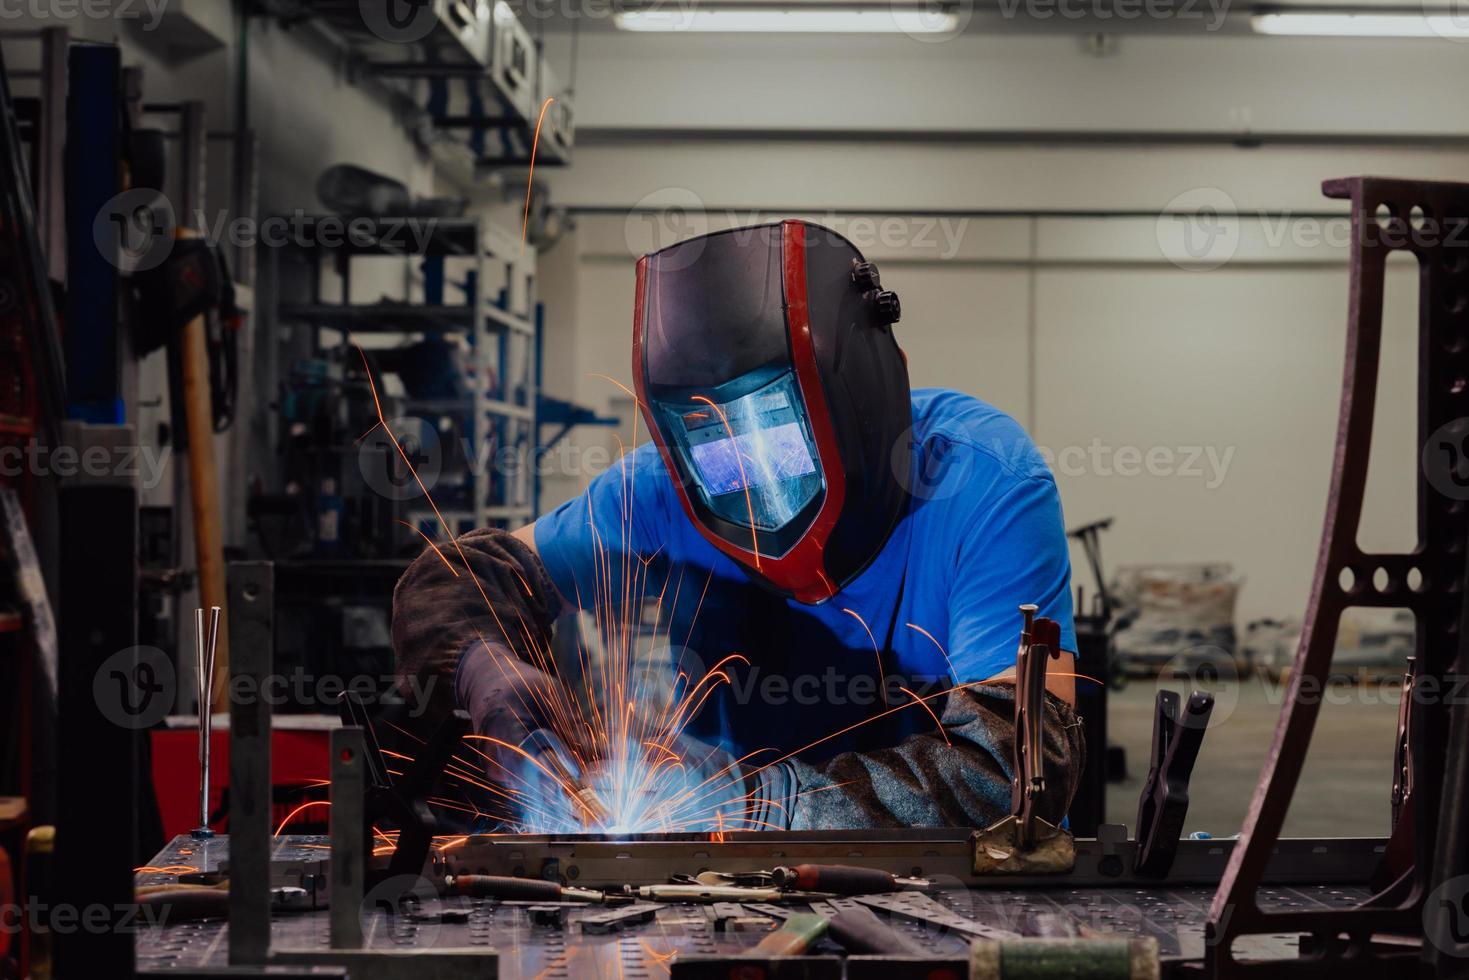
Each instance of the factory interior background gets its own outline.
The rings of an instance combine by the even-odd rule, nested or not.
[[[10,343],[3,439],[9,525],[0,836],[16,860],[25,833],[66,808],[70,736],[42,733],[54,704],[37,695],[70,647],[127,626],[163,686],[131,728],[144,738],[133,827],[140,863],[198,819],[196,608],[212,605],[233,561],[274,562],[274,669],[305,678],[275,707],[277,788],[272,814],[303,834],[327,831],[326,808],[296,812],[327,779],[325,741],[339,714],[320,679],[393,677],[393,584],[429,541],[487,526],[516,529],[572,499],[650,435],[636,408],[630,346],[638,257],[695,235],[794,217],[829,226],[855,245],[902,300],[896,336],[915,388],[952,388],[992,404],[1028,431],[1054,475],[1069,537],[1074,607],[1096,646],[1077,659],[1079,712],[1105,718],[1104,743],[1087,745],[1098,792],[1082,825],[1133,824],[1152,746],[1155,695],[1182,676],[1218,697],[1194,773],[1184,833],[1238,834],[1284,703],[1316,568],[1337,442],[1349,310],[1350,202],[1323,195],[1322,182],[1361,174],[1457,182],[1469,174],[1469,27],[1456,5],[1120,0],[957,0],[921,6],[540,0],[416,4],[287,0],[29,1],[0,4],[15,177],[6,201],[26,197],[62,339],[66,441],[107,446],[105,473],[44,447],[49,367],[34,346]],[[1348,611],[1286,837],[1386,837],[1404,672],[1416,638],[1412,611],[1378,607]],[[1418,262],[1398,250],[1386,266],[1382,357],[1359,547],[1369,554],[1413,551],[1420,480],[1461,493],[1458,468],[1419,433]],[[211,296],[181,316],[147,276],[202,238],[223,258]],[[55,496],[70,485],[129,486],[133,508],[89,513],[99,538],[80,541]],[[199,472],[188,402],[202,383],[214,473]],[[134,518],[132,564],[106,559],[110,531]],[[128,427],[97,444],[76,433],[86,425]],[[36,621],[36,596],[49,597],[50,634]],[[354,244],[354,217],[372,228],[370,245]],[[16,558],[17,519],[35,555]],[[217,760],[214,806],[229,780]]]

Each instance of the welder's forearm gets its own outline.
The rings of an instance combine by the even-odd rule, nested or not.
[[[469,714],[473,733],[518,745],[528,732],[546,725],[545,710],[553,691],[554,680],[529,664],[522,662],[504,645],[477,641],[468,647],[461,656],[454,677],[455,703]]]
[[[533,555],[539,560],[540,554],[535,538],[535,522],[523,526],[512,532],[513,536],[528,547]],[[553,583],[551,591],[554,595],[554,615],[559,615],[570,607]]]
[[[914,735],[892,748],[862,753],[844,753],[815,767],[798,761],[783,764],[790,767],[791,795],[780,805],[789,811],[791,829],[918,827],[984,827],[1010,812],[1010,751],[1013,739],[1013,689],[988,686],[951,692],[942,719],[944,733]],[[1040,809],[1041,816],[1055,824],[1065,815],[1084,761],[1085,749],[1079,720],[1064,702],[1048,697],[1044,730],[1046,790]]]
[[[1048,692],[1074,708],[1076,702],[1076,672],[1075,654],[1063,650],[1060,655],[1048,664],[1045,687]],[[1013,684],[1016,670],[1012,667],[988,679],[985,683],[1000,683]]]

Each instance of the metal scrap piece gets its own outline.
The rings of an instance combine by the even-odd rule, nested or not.
[[[577,920],[582,933],[603,934],[619,931],[626,926],[646,923],[654,920],[660,906],[649,903],[640,903],[589,915]]]
[[[871,908],[883,911],[893,916],[933,926],[973,939],[995,939],[1016,938],[1019,934],[1013,931],[983,924],[966,918],[945,907],[926,894],[919,892],[899,892],[887,894],[854,897],[855,901]]]

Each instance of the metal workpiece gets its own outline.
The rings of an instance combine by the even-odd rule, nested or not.
[[[927,895],[919,892],[854,897],[855,901],[869,908],[881,911],[898,918],[920,923],[927,927],[974,939],[998,939],[1018,937],[1019,932],[983,923],[964,916]]]
[[[330,946],[334,949],[360,949],[364,943],[360,916],[365,894],[368,840],[364,815],[367,762],[363,730],[356,727],[342,727],[331,732],[331,765],[330,816],[331,864]]]
[[[659,905],[651,903],[637,903],[623,907],[601,911],[582,916],[577,921],[582,933],[603,934],[620,930],[633,925],[651,922],[657,916]]]
[[[274,589],[272,564],[268,562],[236,562],[229,567],[231,648],[233,653],[229,663],[230,719],[230,770],[229,861],[231,870],[229,912],[229,963],[237,965],[262,965],[269,960],[271,941],[270,865],[272,848],[271,807],[271,706],[266,698],[240,692],[261,692],[272,669]]]
[[[1134,874],[1135,843],[1125,839],[1075,839],[1075,864],[1062,880],[1050,874],[976,875],[973,867],[976,832],[960,828],[865,831],[727,831],[719,844],[711,843],[707,834],[649,834],[620,839],[601,835],[549,836],[470,836],[435,855],[435,874],[526,875],[551,866],[583,888],[619,888],[630,883],[666,883],[671,873],[715,867],[728,874],[758,873],[795,859],[876,867],[896,875],[935,879],[943,888],[961,884],[976,889],[1027,887],[1129,887],[1154,883]],[[1355,884],[1369,880],[1384,843],[1374,838],[1336,838],[1328,840],[1292,839],[1280,840],[1268,866],[1266,880],[1273,884]],[[1180,841],[1168,882],[1178,885],[1216,885],[1236,842],[1226,839]]]

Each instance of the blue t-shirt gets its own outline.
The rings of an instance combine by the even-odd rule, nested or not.
[[[954,684],[985,680],[1014,666],[1021,619],[1016,607],[1030,601],[1061,624],[1063,648],[1075,651],[1068,547],[1056,483],[1031,440],[1014,419],[973,397],[940,388],[913,391],[912,504],[877,558],[834,597],[819,605],[807,605],[767,592],[703,537],[687,517],[654,443],[644,443],[594,480],[587,491],[538,520],[534,535],[541,558],[565,599],[585,610],[601,609],[599,620],[638,635],[637,648],[695,681],[732,653],[748,660],[723,663],[731,681],[716,685],[686,732],[739,754],[769,747],[815,762],[841,751],[866,751],[895,744],[913,731],[932,731],[943,700],[913,701]]]

